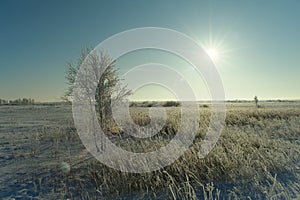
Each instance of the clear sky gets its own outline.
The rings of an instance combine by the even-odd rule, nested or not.
[[[0,98],[11,99],[22,97],[32,97],[39,101],[58,101],[66,89],[65,70],[65,62],[77,60],[82,47],[93,47],[111,35],[133,28],[151,26],[169,28],[185,33],[208,48],[217,51],[218,57],[216,64],[223,82],[227,99],[252,99],[255,94],[261,99],[300,99],[300,1],[292,0],[284,1],[280,0],[266,1],[183,1],[167,0],[162,1],[130,0],[85,1],[57,0],[46,1],[34,0],[21,1],[13,0],[1,0],[0,8]]]

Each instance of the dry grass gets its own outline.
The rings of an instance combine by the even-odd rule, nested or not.
[[[197,154],[203,138],[206,132],[209,121],[210,112],[209,108],[202,108],[200,113],[201,119],[200,128],[193,144],[180,158],[171,165],[160,170],[149,173],[138,174],[121,172],[105,166],[91,156],[81,144],[72,124],[67,127],[53,127],[45,129],[41,129],[39,133],[33,137],[31,148],[26,151],[27,165],[26,174],[21,178],[23,182],[31,181],[33,191],[31,196],[35,197],[50,198],[95,199],[130,199],[134,198],[143,199],[255,199],[288,199],[295,198],[300,192],[299,154],[300,150],[299,140],[300,128],[300,107],[278,107],[274,106],[257,109],[253,107],[229,105],[227,113],[226,125],[217,144],[207,157],[200,159]],[[168,108],[168,117],[166,125],[157,136],[143,141],[130,139],[126,134],[121,132],[112,138],[115,143],[128,150],[139,152],[145,152],[152,151],[166,144],[177,131],[180,118],[179,108]],[[131,107],[131,115],[135,122],[142,125],[149,123],[149,118],[147,114],[147,108],[141,108]],[[71,172],[64,172],[62,162],[70,164]],[[29,171],[29,166],[36,169]]]

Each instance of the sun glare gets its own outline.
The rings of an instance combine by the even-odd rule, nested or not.
[[[236,49],[230,48],[229,47],[227,43],[226,45],[226,34],[223,35],[225,36],[219,37],[213,37],[210,35],[208,35],[208,38],[201,41],[197,36],[196,34],[192,33],[191,34],[195,40],[202,48],[207,54],[215,65],[221,66],[229,63],[229,54]]]
[[[217,62],[220,58],[220,54],[218,50],[214,48],[210,48],[206,50],[207,53],[212,60],[213,62]]]

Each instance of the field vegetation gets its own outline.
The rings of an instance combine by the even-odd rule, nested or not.
[[[209,124],[210,116],[210,107],[206,104],[199,104],[200,110],[200,124],[198,132],[193,143],[183,156],[169,166],[157,171],[141,174],[120,172],[104,165],[91,156],[82,144],[78,136],[72,120],[71,106],[66,105],[52,106],[33,105],[21,106],[0,106],[0,123],[0,165],[1,169],[0,188],[0,197],[6,199],[39,199],[176,199],[299,199],[300,187],[300,143],[299,139],[300,131],[300,102],[262,102],[260,108],[256,108],[253,103],[241,103],[227,103],[227,110],[226,125],[213,151],[203,159],[198,158],[198,152]],[[113,142],[128,151],[141,152],[153,151],[168,143],[177,132],[180,119],[180,105],[176,107],[164,107],[167,111],[167,121],[164,127],[157,135],[143,140],[134,138],[115,127],[115,131],[106,136]],[[147,106],[130,106],[130,112],[134,122],[142,126],[150,122]]]

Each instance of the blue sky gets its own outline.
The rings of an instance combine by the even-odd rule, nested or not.
[[[10,1],[0,1],[0,8],[0,98],[11,99],[22,97],[32,97],[39,101],[58,101],[66,89],[65,70],[65,64],[69,61],[76,61],[83,47],[93,47],[111,35],[133,28],[151,26],[169,28],[185,33],[200,43],[209,46],[216,46],[216,43],[221,43],[222,58],[216,64],[223,82],[227,99],[252,99],[255,94],[261,99],[300,99],[300,22],[300,1],[294,1],[171,1],[157,1],[134,0],[126,1],[76,1],[66,0],[41,1],[35,0],[21,1],[14,0]]]

